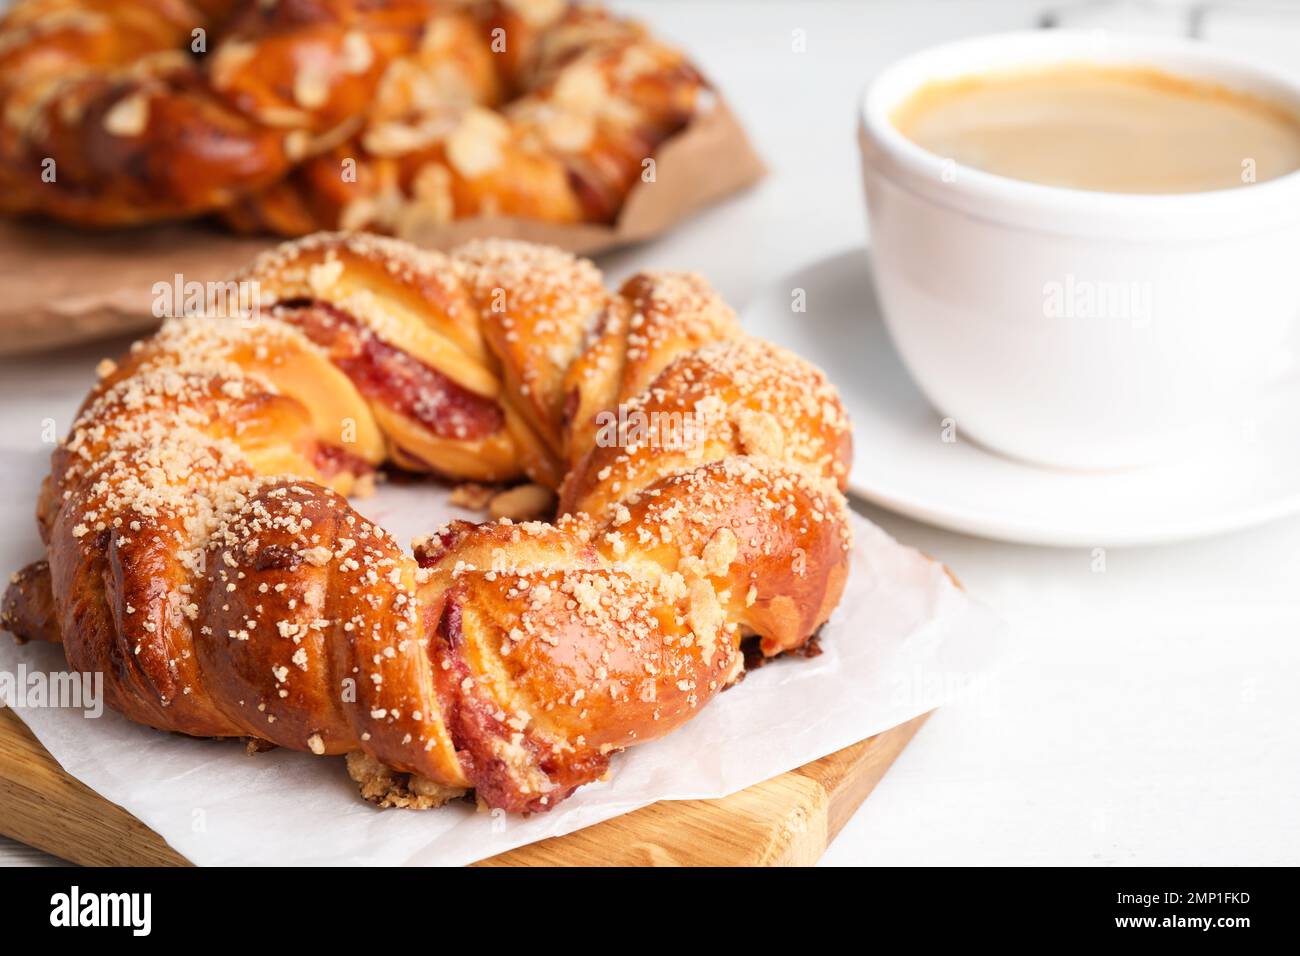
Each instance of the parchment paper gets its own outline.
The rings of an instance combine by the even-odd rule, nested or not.
[[[95,232],[57,225],[0,220],[0,355],[20,354],[150,328],[160,323],[152,314],[153,284],[181,274],[186,282],[220,281],[280,239],[237,237],[212,224],[195,223]],[[713,99],[682,132],[661,144],[655,155],[655,181],[636,184],[614,225],[564,225],[501,217],[466,219],[402,237],[427,247],[445,249],[472,238],[493,236],[549,243],[583,254],[594,254],[654,237],[710,203],[756,182],[765,170],[731,111],[721,99]]]
[[[698,717],[668,737],[615,757],[610,780],[587,787],[549,813],[526,818],[478,811],[462,802],[434,811],[377,810],[359,798],[341,760],[277,750],[248,757],[239,742],[188,739],[131,724],[111,711],[90,719],[77,709],[23,708],[17,712],[66,770],[149,825],[180,853],[196,864],[465,864],[539,839],[567,833],[659,800],[722,797],[895,726],[979,685],[1010,646],[1011,634],[999,618],[956,586],[941,566],[899,543],[857,515],[851,574],[843,601],[822,634],[823,654],[810,660],[781,659],[758,670],[705,707]],[[445,488],[386,485],[372,498],[354,504],[405,541],[451,516],[479,517],[447,505]],[[59,648],[48,645],[17,645],[0,631],[0,670],[16,674],[18,666],[66,670]],[[0,540],[0,569],[12,570],[40,554],[34,533]]]

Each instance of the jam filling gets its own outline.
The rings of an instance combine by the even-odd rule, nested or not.
[[[326,350],[332,361],[365,396],[418,423],[440,438],[470,441],[481,439],[502,429],[505,416],[495,401],[467,390],[442,373],[379,338],[347,312],[331,304],[306,298],[283,302],[276,308],[276,317],[297,327],[312,341]]]
[[[375,471],[374,466],[364,459],[336,446],[320,443],[313,453],[313,462],[321,475],[326,478],[332,478],[344,472],[359,478]]]

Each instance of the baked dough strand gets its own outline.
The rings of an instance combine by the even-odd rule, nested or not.
[[[427,807],[472,788],[487,806],[542,811],[605,772],[611,753],[667,734],[742,674],[741,638],[755,634],[769,656],[801,646],[837,606],[848,569],[849,527],[842,490],[849,460],[849,427],[837,396],[820,371],[783,349],[745,335],[708,283],[692,273],[640,273],[611,295],[592,264],[552,248],[498,240],[472,243],[447,256],[372,236],[321,233],[265,254],[240,277],[258,288],[257,313],[171,320],[115,364],[109,362],[54,459],[37,511],[48,558],[16,576],[4,601],[4,625],[25,639],[61,640],[72,668],[104,673],[108,703],[135,721],[198,736],[246,737],[319,754],[346,754],[366,796],[383,803]],[[528,479],[559,490],[556,522],[454,522],[415,544],[413,556],[345,500],[385,462],[463,480]]]
[[[553,0],[146,0],[20,0],[0,22],[0,213],[45,215],[79,225],[118,226],[218,214],[236,230],[296,236],[334,227],[400,233],[473,216],[504,215],[556,222],[611,222],[659,144],[682,128],[705,101],[706,84],[680,52],[650,37],[639,25],[600,10]]]

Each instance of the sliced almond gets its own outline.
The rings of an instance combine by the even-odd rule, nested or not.
[[[374,62],[374,53],[369,41],[365,35],[357,31],[350,31],[343,37],[343,65],[345,70],[352,74],[362,74],[368,71]]]
[[[568,109],[597,115],[611,95],[602,73],[591,63],[578,62],[564,69],[557,78],[553,92],[553,98],[556,103]]]
[[[320,65],[306,64],[299,68],[295,76],[293,86],[293,97],[295,102],[305,110],[314,110],[320,108],[328,101],[330,90],[330,79],[328,71]]]
[[[568,152],[578,152],[590,146],[595,134],[595,125],[591,117],[572,113],[561,113],[546,121],[543,127],[547,140],[551,146],[558,150]]]
[[[255,47],[250,43],[235,41],[229,41],[220,44],[214,52],[210,61],[209,74],[213,87],[219,90],[228,88],[245,65],[251,60],[255,53]]]
[[[105,113],[103,124],[106,131],[117,137],[131,137],[141,135],[147,127],[149,116],[149,98],[144,92],[137,92],[118,101]]]
[[[448,138],[446,144],[447,158],[452,167],[463,176],[472,178],[489,172],[499,167],[503,161],[502,144],[510,130],[502,118],[489,110],[475,108],[467,111],[461,122]]]
[[[306,158],[310,151],[311,143],[310,135],[304,130],[293,130],[286,134],[283,141],[283,149],[289,160],[296,163]]]
[[[399,156],[419,150],[431,144],[436,137],[438,130],[429,126],[413,126],[405,123],[389,122],[376,125],[368,129],[363,135],[362,144],[368,152],[378,156]]]
[[[506,5],[521,16],[531,27],[543,27],[557,20],[567,7],[566,0],[506,0]]]

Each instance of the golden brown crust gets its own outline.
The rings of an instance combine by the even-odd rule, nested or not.
[[[844,489],[851,459],[848,422],[835,391],[820,370],[786,350],[754,338],[715,341],[695,349],[690,337],[656,348],[655,357],[680,356],[657,372],[649,388],[622,402],[624,413],[616,430],[598,431],[595,440],[573,447],[581,455],[561,489],[560,512],[602,513],[616,502],[628,498],[673,469],[687,470],[732,455],[758,456],[794,462]]]
[[[545,810],[604,772],[613,753],[672,731],[742,673],[741,636],[756,633],[769,656],[801,646],[838,603],[847,571],[850,530],[841,489],[848,461],[848,423],[823,374],[786,351],[742,335],[730,313],[697,275],[639,275],[610,297],[591,264],[557,251],[508,242],[477,243],[445,256],[369,236],[321,234],[261,256],[243,276],[261,287],[260,315],[174,319],[116,363],[107,363],[54,461],[38,508],[50,566],[19,574],[5,600],[5,623],[24,637],[61,638],[72,667],[103,673],[108,703],[134,720],[195,735],[249,738],[322,755],[347,754],[367,797],[383,805],[430,806],[471,787],[487,805],[518,811]],[[557,521],[454,522],[417,544],[413,558],[342,497],[383,461],[410,462],[462,479],[535,477],[492,501],[495,511],[521,517],[542,510],[568,461]],[[624,422],[612,430],[583,418],[606,413]],[[584,397],[564,410],[566,381]],[[697,430],[673,431],[687,416]]]
[[[12,574],[0,607],[0,627],[13,633],[20,642],[36,640],[52,643],[61,643],[62,637],[59,630],[58,617],[53,599],[48,561],[41,559]]]
[[[611,220],[642,173],[643,162],[691,117],[705,83],[679,52],[648,37],[638,26],[599,11],[547,0],[391,0],[380,5],[368,0],[21,0],[0,22],[0,211],[41,214],[84,225],[111,226],[189,217],[216,211],[235,229],[297,235],[328,227],[396,232],[467,216],[501,214],[561,222]]]

